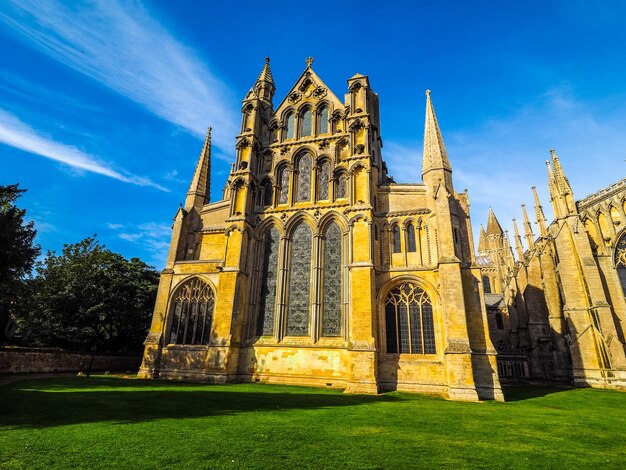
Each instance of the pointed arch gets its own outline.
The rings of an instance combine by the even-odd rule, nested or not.
[[[317,130],[317,135],[329,134],[329,108],[328,104],[324,102],[319,105],[317,109],[317,123],[318,121]]]
[[[342,295],[343,242],[342,230],[336,221],[332,220],[325,228],[323,240],[323,262],[322,285],[322,336],[331,337],[341,336],[342,327],[341,315]]]
[[[295,114],[293,110],[289,109],[289,110],[285,111],[283,119],[283,127],[284,125],[283,134],[283,140],[292,139],[295,137]]]
[[[310,106],[304,106],[300,111],[300,137],[307,137],[313,135],[313,122],[312,110]]]
[[[330,184],[330,164],[328,160],[324,158],[318,166],[317,175],[317,200],[325,201],[330,199],[329,182]]]
[[[615,266],[617,271],[620,282],[623,290],[624,296],[626,296],[626,230],[623,230],[615,246],[614,259]]]
[[[290,243],[289,271],[286,330],[287,336],[305,336],[309,334],[309,330],[311,307],[311,278],[312,244],[312,230],[304,220],[300,220],[295,226],[292,233]]]
[[[312,157],[307,151],[298,157],[296,165],[297,171],[297,179],[295,191],[296,198],[296,202],[300,202],[309,201],[311,197],[311,184],[312,162]]]
[[[401,232],[400,228],[398,224],[394,224],[392,227],[392,235],[393,243],[392,247],[393,249],[393,253],[400,253],[402,252],[401,245]]]
[[[275,314],[276,307],[279,251],[280,251],[280,234],[275,224],[270,224],[266,229],[263,235],[260,276],[260,284],[256,328],[256,336],[270,336],[274,334]]]
[[[288,165],[284,164],[278,168],[277,173],[278,190],[277,191],[277,204],[287,204],[289,201],[289,175],[290,171]]]
[[[417,252],[416,242],[415,229],[415,225],[411,222],[406,225],[406,234],[407,252]]]
[[[170,314],[171,321],[168,337],[168,344],[195,345],[209,345],[215,301],[215,295],[211,285],[198,277],[192,277],[178,285],[171,297]]]

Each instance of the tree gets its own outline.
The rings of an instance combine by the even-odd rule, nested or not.
[[[25,222],[24,219],[26,210],[17,208],[14,202],[26,191],[19,189],[18,184],[5,186],[0,186],[0,345],[8,339],[9,321],[10,311],[20,296],[24,283],[25,276],[30,273],[36,258],[40,253],[40,247],[33,244],[36,233],[33,222]]]
[[[21,305],[18,315],[18,331],[31,343],[48,346],[56,346],[73,349],[88,349],[95,343],[99,349],[110,352],[129,351],[139,351],[146,336],[155,299],[159,275],[154,269],[137,258],[127,260],[119,254],[112,252],[96,241],[95,237],[89,237],[75,244],[65,245],[60,256],[48,251],[44,262],[37,265],[35,277],[29,281],[27,300]]]

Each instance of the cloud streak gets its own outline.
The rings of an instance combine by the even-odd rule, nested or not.
[[[213,125],[213,141],[219,148],[231,150],[233,136],[237,134],[236,120],[233,111],[235,107],[228,101],[229,90],[196,55],[194,51],[177,41],[146,9],[141,3],[119,0],[96,0],[92,2],[78,1],[65,4],[52,0],[8,0],[0,10],[0,20],[10,27],[22,40],[53,58],[139,104],[155,115],[178,126],[199,137],[203,137],[208,125]]]
[[[140,177],[121,170],[117,170],[107,164],[75,147],[58,142],[40,134],[35,130],[12,114],[0,108],[0,143],[34,154],[57,161],[75,168],[109,177],[124,182],[142,186],[150,186],[167,192],[168,190],[146,178]]]

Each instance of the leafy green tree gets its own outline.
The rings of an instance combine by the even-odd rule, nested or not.
[[[22,293],[25,276],[29,274],[36,258],[40,253],[40,247],[33,243],[36,233],[33,222],[24,222],[25,211],[14,204],[25,190],[19,189],[19,184],[5,186],[0,186],[0,345],[8,339],[10,315],[11,310],[18,301]]]
[[[18,332],[30,342],[35,344],[76,349],[87,349],[96,344],[98,349],[110,352],[129,351],[139,351],[146,336],[155,299],[159,275],[154,269],[137,258],[129,260],[107,249],[96,241],[95,237],[89,237],[75,244],[65,245],[60,255],[48,251],[44,262],[37,264],[35,277],[28,283],[29,295],[18,311]]]

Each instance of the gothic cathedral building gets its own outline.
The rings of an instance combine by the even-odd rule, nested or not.
[[[306,69],[278,106],[273,105],[275,87],[268,59],[254,86],[243,100],[241,132],[237,138],[235,161],[220,201],[209,202],[210,172],[210,128],[184,203],[176,213],[167,263],[161,277],[154,314],[139,376],[203,380],[211,382],[255,381],[341,388],[351,393],[376,393],[390,389],[433,393],[460,400],[503,399],[497,369],[496,352],[489,337],[486,308],[482,294],[480,266],[476,262],[470,222],[468,195],[454,190],[452,170],[428,91],[427,96],[421,183],[397,184],[388,174],[382,154],[378,99],[367,77],[356,73],[349,81],[343,102],[327,87],[308,62]]]

